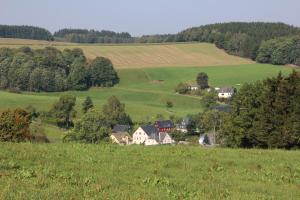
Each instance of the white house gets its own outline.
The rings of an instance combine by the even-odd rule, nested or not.
[[[230,87],[222,87],[224,88],[220,88],[218,91],[218,97],[221,99],[227,99],[232,97],[234,93],[234,89]]]
[[[190,121],[190,119],[186,117],[187,118],[182,119],[182,121],[178,124],[177,124],[176,128],[177,130],[182,132],[183,133],[187,133],[188,132],[187,127],[189,125]]]
[[[160,133],[157,128],[153,125],[146,125],[138,128],[133,134],[133,139],[132,143],[135,144],[143,144],[147,146],[152,145],[167,144],[171,144],[174,142],[171,137],[168,133]]]
[[[138,128],[133,134],[133,144],[137,144],[152,145],[158,145],[159,143],[159,133],[156,127],[152,125],[146,125]]]

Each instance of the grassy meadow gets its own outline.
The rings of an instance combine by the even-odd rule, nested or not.
[[[300,164],[298,151],[263,150],[211,149],[189,146],[167,146],[153,147],[133,146],[123,147],[111,145],[52,144],[48,145],[0,143],[0,199],[54,199],[102,199],[230,199],[248,200],[265,199],[286,199],[295,200],[300,198]]]
[[[126,69],[118,70],[119,75],[121,80],[120,84],[112,88],[93,88],[88,91],[77,91],[65,92],[77,96],[77,108],[79,116],[81,115],[81,105],[86,96],[90,96],[94,102],[97,109],[100,109],[110,95],[116,95],[120,100],[126,104],[127,111],[135,121],[142,121],[148,119],[153,120],[157,114],[161,114],[167,117],[170,115],[184,116],[186,115],[200,112],[202,108],[199,97],[191,96],[186,96],[175,94],[174,89],[179,82],[187,82],[194,83],[197,73],[202,72],[206,72],[209,77],[209,84],[216,87],[229,86],[233,86],[239,88],[241,84],[258,80],[277,75],[280,70],[285,74],[291,72],[292,68],[277,66],[257,64],[249,64],[251,65],[228,66],[198,67],[179,67],[132,69]],[[42,111],[48,111],[51,107],[54,101],[56,101],[63,93],[30,93],[26,92],[18,94],[0,91],[0,109],[19,107],[25,107],[31,105]],[[173,109],[167,110],[165,105],[168,100],[172,101],[174,105]]]

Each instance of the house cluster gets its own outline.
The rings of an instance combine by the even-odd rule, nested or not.
[[[131,132],[131,127],[127,125],[117,125],[113,127],[112,133],[110,137],[113,142],[122,145],[127,145],[136,144],[149,146],[152,145],[162,145],[173,144],[176,142],[172,138],[170,134],[174,129],[183,133],[188,133],[188,126],[192,120],[187,117],[182,119],[179,123],[175,125],[171,120],[165,120],[157,121],[153,124],[143,125],[137,128],[132,136],[128,133]],[[202,134],[199,138],[199,144],[205,146],[215,146],[216,143],[215,138],[215,133],[210,133]],[[227,105],[218,105],[220,106],[215,106],[210,109],[215,110],[222,112],[230,112],[231,108]],[[188,142],[184,141],[179,141],[178,144],[188,144]]]
[[[175,141],[171,138],[170,134],[169,134],[172,129],[173,131],[174,126],[173,122],[170,120],[165,120],[161,121],[157,121],[153,124],[149,125],[145,125],[141,126],[133,133],[132,137],[129,135],[130,127],[125,125],[117,125],[113,128],[111,136],[111,140],[115,143],[123,145],[137,144],[150,145],[156,145],[173,144]]]
[[[222,99],[228,99],[232,97],[234,93],[234,89],[231,87],[224,87],[220,88],[217,87],[213,89],[217,92],[219,98]],[[191,91],[195,91],[199,89],[200,88],[199,85],[195,84],[191,84],[193,85],[190,85],[190,89]],[[213,88],[208,88],[207,90],[209,93],[212,89]]]

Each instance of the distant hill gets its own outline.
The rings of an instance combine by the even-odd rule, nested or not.
[[[159,67],[180,67],[203,66],[237,65],[254,63],[250,59],[246,59],[235,56],[229,55],[225,52],[215,47],[215,45],[208,43],[190,43],[150,44],[130,44],[108,45],[82,44],[58,42],[36,41],[32,40],[10,39],[0,39],[0,47],[4,47],[17,48],[23,46],[29,46],[33,48],[42,48],[46,46],[50,46],[55,47],[61,50],[68,48],[70,49],[77,48],[81,48],[88,59],[93,59],[97,56],[101,56],[109,58],[117,69],[126,68],[136,68]]]
[[[82,29],[62,29],[56,32],[52,35],[49,31],[41,28],[26,26],[8,26],[4,25],[0,26],[0,37],[11,38],[22,38],[40,40],[53,40],[65,42],[80,43],[101,43],[108,44],[131,43],[163,43],[186,42],[199,42],[214,43],[218,48],[223,49],[228,53],[232,55],[248,58],[260,62],[276,64],[289,64],[300,65],[300,48],[298,48],[298,41],[294,36],[300,36],[300,28],[282,23],[248,22],[231,22],[229,23],[219,23],[190,28],[176,34],[148,35],[137,37],[132,37],[129,33],[125,32],[118,33],[113,31],[102,30],[102,31]],[[277,50],[270,53],[264,51],[272,48]],[[267,42],[271,48],[266,48],[266,45],[262,46],[263,42]],[[290,41],[297,41],[290,49]],[[285,42],[282,42],[282,39],[276,40],[285,36]],[[289,55],[293,55],[291,58]]]

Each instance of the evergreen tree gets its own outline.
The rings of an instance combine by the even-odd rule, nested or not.
[[[201,89],[204,89],[209,88],[208,81],[208,75],[206,73],[202,72],[198,74],[197,77],[196,81],[198,85],[199,85]]]
[[[89,109],[90,109],[94,107],[92,100],[89,96],[87,97],[86,98],[82,105],[82,109],[85,114]]]
[[[51,111],[56,119],[57,124],[59,127],[70,128],[73,124],[73,123],[72,119],[76,116],[76,112],[74,108],[76,103],[76,97],[75,97],[71,95],[64,95],[60,97],[58,102],[54,103],[52,108]]]
[[[126,114],[125,109],[125,105],[121,103],[117,97],[113,96],[112,96],[108,98],[108,100],[107,104],[104,105],[102,111],[106,119],[108,124],[112,127],[117,124],[130,125],[132,125],[132,121],[129,115]]]

